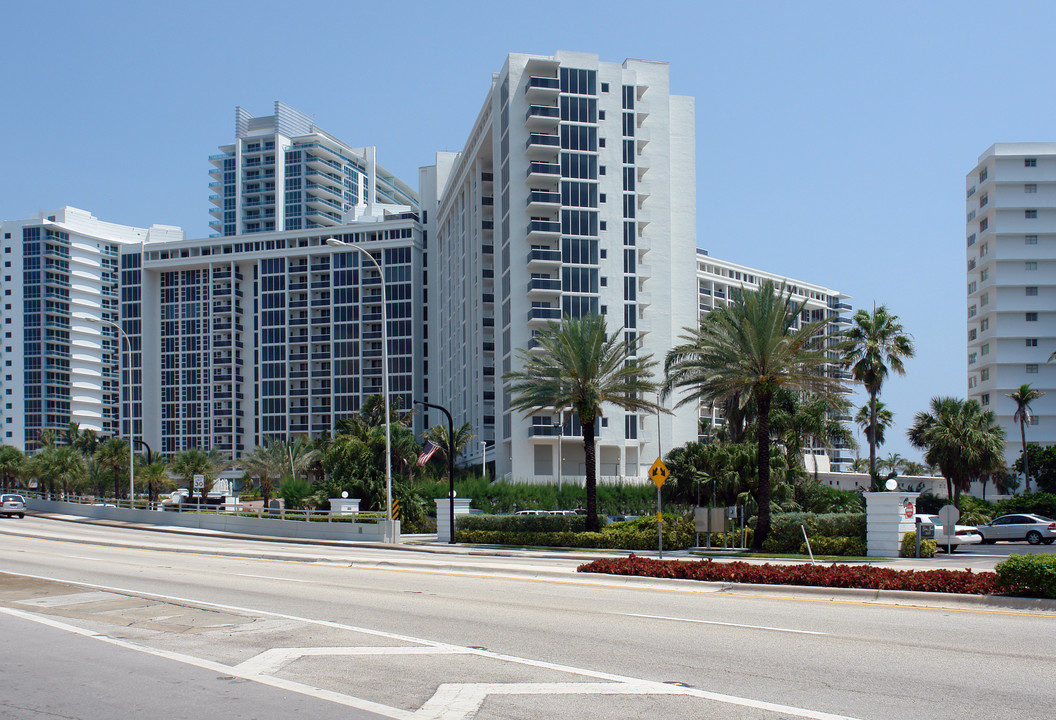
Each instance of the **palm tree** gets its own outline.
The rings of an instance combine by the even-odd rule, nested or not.
[[[926,473],[926,467],[921,463],[909,460],[903,460],[902,465],[902,474],[909,476],[924,476]]]
[[[757,481],[755,496],[758,507],[758,518],[752,547],[760,550],[770,530],[771,472],[770,452],[771,444],[770,412],[774,394],[780,388],[817,395],[832,407],[837,407],[842,388],[838,380],[825,374],[826,365],[830,362],[826,354],[825,319],[798,325],[804,303],[796,303],[783,285],[778,289],[772,281],[767,281],[756,291],[745,289],[732,294],[732,304],[712,310],[702,319],[697,330],[688,330],[681,338],[685,342],[668,352],[665,363],[665,394],[676,388],[687,388],[691,391],[677,404],[697,403],[712,404],[737,398],[742,407],[750,400],[756,405]]]
[[[141,455],[137,466],[136,477],[146,485],[148,501],[152,503],[156,501],[159,491],[171,483],[168,474],[168,465],[163,455],[155,451],[147,451]]]
[[[859,457],[856,456],[850,465],[851,472],[858,473],[868,473],[868,459]]]
[[[101,444],[96,452],[95,456],[100,465],[112,472],[114,484],[114,499],[120,498],[119,481],[124,471],[129,469],[129,446],[125,440],[117,437],[110,437]]]
[[[290,468],[286,446],[282,441],[265,439],[265,444],[254,447],[252,452],[241,459],[240,464],[247,476],[257,478],[260,486],[264,509],[268,508],[274,487],[274,480],[282,477]]]
[[[1044,392],[1031,388],[1030,384],[1022,384],[1015,392],[1005,395],[1016,403],[1017,408],[1013,418],[1014,422],[1018,420],[1021,433],[1023,469],[1025,484],[1025,492],[1030,493],[1030,479],[1029,464],[1025,434],[1025,427],[1032,417],[1032,412],[1030,406],[1031,402],[1045,395]]]
[[[171,462],[170,467],[174,474],[185,482],[190,490],[194,488],[192,484],[194,475],[203,475],[205,486],[202,490],[203,499],[207,489],[212,487],[213,480],[228,463],[228,459],[216,450],[205,451],[199,448],[189,448],[177,453]]]
[[[24,454],[18,449],[12,446],[4,445],[0,447],[0,482],[0,488],[5,490],[14,488],[13,478],[19,475],[21,467],[25,460]]]
[[[467,421],[462,426],[455,429],[453,441],[450,445],[452,449],[452,457],[457,458],[463,452],[468,444],[475,436],[470,430],[472,425]],[[439,447],[437,454],[441,455],[446,461],[449,445],[447,424],[439,424],[428,429],[425,436]]]
[[[810,455],[817,446],[831,452],[836,446],[853,448],[857,445],[851,432],[835,416],[845,414],[849,404],[843,397],[837,398],[834,405],[815,395],[803,395],[781,391],[780,413],[777,407],[772,406],[772,426],[782,429],[789,468],[805,468],[804,450]],[[814,479],[819,480],[819,464],[815,459],[813,466]]]
[[[998,425],[993,411],[984,411],[977,401],[946,397],[936,397],[931,400],[930,412],[918,412],[907,434],[912,445],[925,451],[925,462],[937,466],[947,481],[949,496],[955,503],[960,493],[967,490],[972,480],[993,472],[1003,466],[1004,430]]]
[[[887,458],[878,460],[877,467],[892,474],[897,474],[903,471],[906,460],[898,452],[890,453]]]
[[[876,447],[883,445],[886,439],[886,432],[893,424],[893,414],[882,401],[876,401],[876,431],[875,444],[873,440],[871,414],[872,410],[869,403],[863,404],[855,415],[855,421],[868,441]]]
[[[552,323],[535,337],[537,345],[531,352],[520,348],[517,352],[523,369],[503,374],[503,380],[510,383],[511,407],[529,414],[546,410],[548,417],[568,408],[574,411],[582,428],[586,473],[586,529],[592,531],[601,529],[597,514],[596,460],[596,422],[603,413],[603,404],[610,403],[630,412],[656,413],[663,410],[659,404],[645,398],[655,396],[659,385],[652,379],[652,370],[656,364],[650,356],[635,357],[640,341],[625,342],[623,328],[609,337],[603,316],[592,314],[577,318],[565,316],[560,324]]]
[[[890,369],[901,375],[905,374],[903,360],[913,357],[914,349],[911,336],[906,334],[897,316],[890,314],[885,305],[880,305],[871,312],[860,310],[853,317],[852,326],[841,346],[844,365],[850,368],[853,378],[864,385],[869,395],[870,414],[869,425],[873,429],[868,435],[870,447],[870,474],[876,474],[877,403],[877,398]]]

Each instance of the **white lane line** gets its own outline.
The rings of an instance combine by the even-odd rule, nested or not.
[[[397,720],[417,720],[412,713],[366,700],[296,682],[274,677],[244,674],[233,667],[205,659],[141,645],[125,640],[114,638],[45,617],[11,608],[0,607],[0,613],[6,614],[104,642],[115,646],[137,651],[208,670],[223,675],[228,675],[347,706],[371,712]]]
[[[245,577],[263,579],[282,581],[286,582],[309,583],[312,581],[307,580],[278,577],[272,576],[238,573],[234,573],[235,575]]]
[[[823,632],[802,630],[767,626],[762,626],[695,619],[633,613],[616,613],[625,616],[693,623],[742,628],[811,635],[820,635],[824,636],[829,634]]]
[[[504,654],[373,629],[264,610],[204,601],[194,599],[82,582],[74,583],[56,578],[26,574],[18,574],[22,577],[72,584],[147,598],[152,598],[218,609],[253,616],[277,618],[384,638],[517,664],[624,684],[653,686],[658,694],[670,694],[671,685],[631,677]],[[763,709],[809,720],[858,720],[852,717],[831,714],[793,706],[788,706],[690,688],[683,688],[686,695],[737,706]],[[368,710],[394,718],[410,720],[422,720],[422,717],[400,710],[370,703]],[[343,699],[336,702],[356,707],[349,700],[361,703],[370,702],[303,685],[315,692],[325,692]],[[139,646],[78,629],[79,633],[138,649]],[[269,676],[253,676],[245,678],[270,684],[290,682]],[[191,658],[193,664],[200,662],[233,670],[209,661]],[[22,613],[0,607],[1,612]],[[36,619],[31,614],[24,613],[29,619]],[[150,647],[145,652],[155,652]]]
[[[449,654],[474,654],[471,649],[465,648],[460,652],[434,647],[408,646],[394,647],[367,646],[357,646],[353,647],[314,647],[292,648],[274,648],[263,652],[235,666],[241,672],[254,675],[265,675],[277,672],[285,665],[303,657],[334,656],[426,655]]]

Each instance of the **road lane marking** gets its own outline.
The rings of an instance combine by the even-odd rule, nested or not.
[[[645,694],[644,689],[650,687],[655,695],[683,695],[736,706],[764,710],[807,720],[860,720],[856,718],[687,687],[675,686],[664,683],[462,646],[385,631],[264,610],[89,583],[75,583],[45,576],[21,575],[47,581],[72,584],[145,598],[159,599],[261,617],[266,616],[411,643],[444,652],[469,655],[607,681],[607,683],[453,683],[454,694],[465,699],[480,697],[477,687],[482,686],[486,691],[504,694],[519,694],[516,688],[525,688],[526,694],[539,694],[538,688],[566,687],[564,694],[569,694],[574,686],[605,688],[605,694],[624,694],[622,687],[630,694]],[[27,612],[0,606],[0,612],[16,616],[121,646],[198,666],[374,712],[398,720],[469,720],[475,712],[467,713],[463,702],[449,714],[423,713],[424,706],[414,713],[268,675],[250,674],[216,662],[141,645],[80,628]]]
[[[154,656],[209,670],[223,676],[232,676],[308,696],[367,711],[396,720],[421,720],[409,712],[340,693],[276,677],[242,674],[233,667],[205,659],[143,645],[126,640],[115,638],[35,614],[0,606],[0,613],[9,615],[107,643],[119,647],[145,653]]]
[[[431,655],[475,654],[471,649],[452,650],[446,648],[414,646],[383,647],[379,646],[363,646],[337,647],[325,646],[321,647],[275,648],[263,652],[235,666],[240,672],[256,675],[268,675],[278,671],[284,666],[304,657],[336,656]]]
[[[761,626],[696,619],[633,613],[615,613],[620,615],[643,618],[712,625],[762,630],[811,635],[828,635],[828,633],[813,631],[767,626]]]
[[[313,581],[308,580],[262,575],[239,573],[234,573],[234,575],[243,577],[263,579],[273,580],[286,582],[309,583]]]

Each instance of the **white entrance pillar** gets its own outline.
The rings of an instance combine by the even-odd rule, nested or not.
[[[906,532],[915,530],[914,518],[917,499],[920,493],[895,491],[886,492],[865,492],[867,521],[867,555],[871,557],[898,557],[902,538]]]

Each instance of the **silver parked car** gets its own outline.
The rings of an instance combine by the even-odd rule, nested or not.
[[[0,496],[0,514],[5,515],[16,515],[20,518],[24,518],[26,501],[21,495],[15,494],[4,494]]]
[[[989,523],[978,526],[978,530],[982,534],[984,543],[991,544],[999,540],[1004,541],[1026,541],[1034,546],[1040,543],[1051,544],[1056,540],[1056,521],[1036,514],[1019,513],[1000,516]]]

